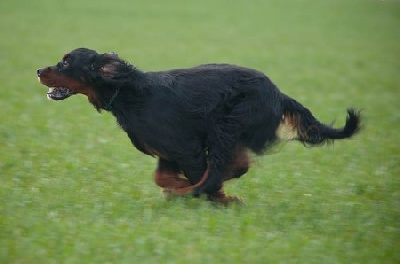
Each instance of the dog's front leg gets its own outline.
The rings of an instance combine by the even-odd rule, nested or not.
[[[176,162],[170,161],[160,158],[158,162],[158,166],[154,174],[154,180],[157,185],[163,188],[168,189],[177,189],[187,187],[191,185],[189,181],[187,179],[179,177],[180,170],[178,165]]]

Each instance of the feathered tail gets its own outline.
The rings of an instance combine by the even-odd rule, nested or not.
[[[350,138],[360,130],[360,121],[361,119],[360,112],[352,108],[347,109],[348,115],[344,127],[340,128],[336,128],[320,123],[312,114],[308,109],[293,99],[283,94],[282,102],[283,110],[283,118],[282,123],[285,127],[289,127],[297,136],[294,138],[306,145],[321,145],[337,139],[343,139]]]

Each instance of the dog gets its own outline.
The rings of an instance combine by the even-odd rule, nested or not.
[[[144,72],[120,58],[116,53],[99,54],[94,49],[78,48],[65,55],[56,65],[38,69],[37,74],[40,83],[50,88],[47,94],[48,99],[58,101],[76,94],[86,95],[90,103],[100,112],[104,110],[112,113],[120,126],[127,134],[133,144],[139,151],[158,158],[158,165],[154,174],[154,180],[157,185],[163,188],[165,193],[171,195],[181,195],[190,193],[197,197],[204,194],[210,200],[228,204],[239,199],[233,196],[227,196],[223,189],[223,182],[233,178],[239,178],[247,172],[250,165],[248,150],[258,155],[262,154],[280,139],[279,134],[282,129],[289,132],[289,139],[298,141],[308,146],[321,145],[340,139],[350,138],[360,130],[361,113],[353,108],[347,109],[347,116],[345,124],[342,128],[333,128],[318,121],[307,108],[295,100],[281,92],[267,76],[256,70],[229,64],[205,64],[191,68],[152,72]]]

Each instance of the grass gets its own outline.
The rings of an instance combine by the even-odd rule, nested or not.
[[[229,1],[225,0],[184,1],[45,1],[2,0],[0,4],[0,76],[2,85],[0,91],[0,263],[390,263],[400,263],[400,138],[398,134],[400,127],[400,45],[400,1],[336,0]],[[61,103],[52,103],[45,99],[46,89],[37,83],[35,73],[38,67],[53,64],[66,52],[82,45],[103,52],[114,51],[143,70],[158,70],[179,67],[186,67],[208,62],[229,62],[258,69],[268,74],[281,89],[311,109],[320,120],[328,122],[334,119],[342,126],[346,107],[355,106],[364,109],[364,131],[353,140],[338,142],[332,147],[306,148],[295,142],[286,144],[274,154],[259,157],[248,174],[240,180],[225,184],[228,193],[244,197],[247,205],[222,208],[201,200],[189,198],[166,201],[151,179],[156,161],[131,147],[128,139],[109,114],[99,115],[83,97],[76,96]]]

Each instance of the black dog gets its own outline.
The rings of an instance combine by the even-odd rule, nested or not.
[[[316,120],[308,109],[281,92],[263,73],[255,70],[227,64],[208,64],[186,69],[178,69],[159,72],[143,72],[122,60],[114,53],[99,54],[94,50],[79,48],[65,55],[57,65],[36,70],[41,83],[51,88],[47,95],[50,100],[62,100],[79,93],[87,95],[89,101],[99,112],[103,109],[111,112],[137,149],[146,154],[158,156],[159,162],[155,175],[156,183],[170,192],[177,194],[192,192],[196,196],[205,193],[212,200],[218,200],[226,203],[236,198],[224,196],[222,189],[223,181],[233,178],[237,178],[247,172],[249,165],[247,150],[261,154],[278,139],[277,133],[283,126],[290,129],[294,138],[307,145],[319,145],[337,139],[351,138],[360,128],[360,113],[349,108],[345,126],[337,130]]]

